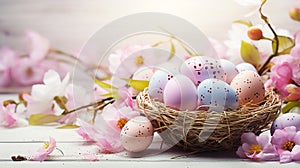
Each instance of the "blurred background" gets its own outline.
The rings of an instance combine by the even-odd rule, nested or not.
[[[88,39],[95,32],[104,25],[120,17],[140,12],[162,12],[172,14],[185,19],[195,25],[208,36],[221,40],[226,40],[228,31],[231,27],[233,21],[241,19],[246,19],[250,20],[255,24],[261,23],[257,14],[247,18],[243,16],[250,12],[247,8],[240,5],[233,0],[226,0],[222,1],[218,0],[180,0],[176,1],[172,0],[154,0],[150,1],[132,0],[120,1],[122,0],[91,0],[87,1],[83,0],[16,0],[0,0],[0,46],[7,45],[11,46],[16,50],[23,50],[23,44],[22,37],[25,30],[33,30],[38,32],[50,40],[52,46],[70,52],[76,52]],[[263,11],[269,18],[271,23],[277,27],[289,30],[293,32],[300,28],[299,22],[292,21],[289,17],[288,12],[291,7],[300,7],[300,0],[269,0],[266,5]]]

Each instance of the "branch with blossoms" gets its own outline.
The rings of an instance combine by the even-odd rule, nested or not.
[[[271,24],[268,17],[263,12],[263,7],[267,2],[267,0],[262,0],[259,5],[258,12],[266,27],[258,26],[253,26],[251,22],[242,20],[236,21],[247,27],[247,35],[249,40],[241,40],[240,53],[243,61],[250,63],[255,66],[259,74],[265,76],[266,81],[264,86],[267,88],[273,87],[281,97],[288,105],[283,109],[283,112],[287,112],[296,107],[300,107],[298,102],[300,99],[300,83],[299,76],[300,68],[299,45],[296,41],[298,31],[292,36],[284,30],[276,30]],[[300,12],[299,8],[292,8],[289,13],[291,18],[296,21],[299,21]],[[286,35],[279,35],[284,34]]]

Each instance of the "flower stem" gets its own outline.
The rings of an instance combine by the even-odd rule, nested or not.
[[[79,110],[87,108],[92,106],[99,105],[99,103],[101,107],[101,105],[105,105],[105,106],[110,103],[114,101],[111,100],[115,100],[111,97],[109,98],[107,98],[99,101],[93,102],[89,104],[81,106],[71,110],[65,111],[61,114],[64,115],[75,112]],[[110,102],[105,102],[108,101]]]
[[[273,53],[273,55],[272,53],[260,68],[259,67],[258,73],[261,75],[263,75],[268,69],[267,70],[269,62],[273,59],[271,58],[273,58],[278,55],[279,45],[279,41],[277,33],[275,31],[272,26],[269,22],[267,17],[262,13],[262,8],[263,6],[266,2],[266,0],[263,0],[261,5],[259,9],[259,12],[262,20],[265,22],[272,32],[274,36],[274,39],[271,41],[275,40],[275,49]]]
[[[273,54],[268,57],[268,58],[260,68],[258,71],[258,72],[261,76],[267,69],[267,67],[269,63],[274,57],[278,55],[279,45],[279,41],[278,36],[274,29],[272,27],[270,23],[266,22],[268,26],[272,32],[274,36],[275,44],[275,50]]]

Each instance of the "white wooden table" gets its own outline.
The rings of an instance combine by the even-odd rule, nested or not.
[[[299,163],[291,163],[282,165],[278,162],[255,162],[239,159],[234,152],[211,152],[203,153],[187,157],[183,157],[172,159],[170,158],[184,154],[170,150],[162,153],[151,154],[147,154],[143,157],[135,158],[129,156],[127,152],[123,152],[115,154],[100,154],[97,149],[96,145],[89,145],[85,144],[83,139],[75,132],[75,129],[56,129],[56,126],[29,126],[10,129],[0,128],[0,168],[13,167],[31,168],[34,167],[45,167],[49,168],[54,167],[96,167],[120,167],[124,168],[127,167],[164,168],[169,167],[178,168],[184,167],[188,168],[201,167],[228,167],[232,168],[237,167],[256,167],[260,166],[266,168],[286,166],[291,167],[299,167]],[[52,153],[49,159],[43,162],[29,161],[23,161],[17,162],[11,160],[11,156],[21,155],[28,156],[30,151],[34,151],[41,147],[43,143],[49,140],[49,136],[50,136],[56,139],[58,148],[63,151],[64,155],[62,155],[57,149]],[[84,154],[97,154],[99,161],[92,162],[84,159]],[[2,95],[0,97],[0,101],[10,98],[16,98],[16,95]],[[151,153],[155,153],[154,149],[149,149]]]

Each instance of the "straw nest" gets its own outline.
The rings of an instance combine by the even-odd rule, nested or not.
[[[137,100],[139,108],[147,118],[151,120],[152,124],[155,129],[163,139],[164,143],[187,150],[200,152],[207,151],[236,150],[240,143],[240,137],[245,132],[253,132],[257,134],[270,128],[270,123],[276,118],[280,111],[281,106],[281,102],[277,94],[272,90],[266,91],[265,100],[258,105],[245,105],[233,111],[228,111],[218,112],[201,110],[191,111],[179,111],[166,107],[163,103],[151,100],[148,93],[148,89],[147,88],[137,96]]]

